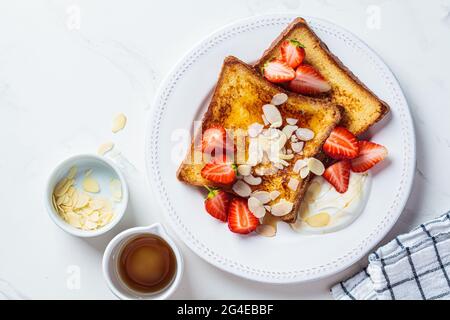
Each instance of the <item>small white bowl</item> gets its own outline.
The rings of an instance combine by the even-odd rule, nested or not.
[[[50,217],[55,223],[58,226],[65,231],[77,237],[94,237],[102,235],[110,230],[122,219],[127,207],[129,194],[125,178],[117,167],[110,161],[104,158],[94,155],[88,154],[74,156],[64,161],[56,167],[49,177],[47,184],[45,196],[45,204]],[[77,176],[83,175],[84,170],[92,169],[94,174],[99,173],[100,184],[104,186],[106,179],[116,178],[120,180],[122,187],[122,200],[116,203],[114,210],[114,217],[107,225],[95,230],[84,230],[76,228],[67,223],[58,213],[53,206],[52,199],[53,190],[58,182],[67,175],[71,167],[75,166],[78,170]],[[105,196],[101,190],[100,195]]]
[[[102,264],[104,277],[111,291],[119,298],[125,300],[135,299],[146,300],[160,300],[167,299],[175,291],[179,284],[183,274],[184,264],[182,256],[178,248],[165,229],[160,223],[156,223],[147,227],[136,227],[123,231],[110,241],[104,252]],[[174,278],[170,284],[165,288],[162,291],[151,294],[145,294],[137,292],[129,288],[121,281],[117,268],[117,262],[118,256],[124,244],[126,244],[129,239],[142,234],[152,234],[160,237],[167,242],[174,252],[177,264],[177,268]]]

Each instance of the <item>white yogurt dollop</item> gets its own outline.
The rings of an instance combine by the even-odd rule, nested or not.
[[[348,190],[344,194],[339,193],[323,178],[319,176],[315,177],[307,191],[298,212],[298,220],[291,226],[294,231],[304,234],[320,234],[338,231],[351,224],[363,211],[367,201],[371,182],[370,176],[366,173],[360,174],[351,172]]]

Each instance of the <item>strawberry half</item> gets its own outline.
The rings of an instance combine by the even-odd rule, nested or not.
[[[233,198],[230,205],[228,215],[228,226],[231,231],[235,233],[243,234],[247,234],[256,230],[256,229],[259,224],[259,219],[254,216],[249,209],[247,204],[247,200],[242,198]]]
[[[296,68],[295,74],[295,78],[289,82],[287,86],[291,91],[302,94],[309,95],[313,95],[328,92],[331,88],[330,84],[326,80],[316,69],[309,65],[301,65]]]
[[[293,68],[289,66],[286,62],[279,60],[273,60],[266,63],[263,69],[264,77],[271,82],[276,83],[281,83],[289,81],[295,78],[295,72]]]
[[[364,172],[368,170],[381,161],[385,159],[388,153],[387,149],[383,146],[369,141],[359,141],[359,156],[351,161],[352,171],[357,172]]]
[[[207,197],[205,200],[205,208],[208,213],[215,218],[224,222],[228,221],[227,220],[228,212],[231,196],[225,192],[221,190],[214,188],[210,188],[206,187],[209,192]]]
[[[350,171],[351,166],[349,160],[343,160],[336,163],[327,168],[323,174],[322,177],[326,180],[332,185],[333,185],[337,192],[341,193],[345,193],[347,191],[349,183]]]
[[[299,41],[292,39],[291,40],[287,40],[283,42],[280,48],[282,60],[286,62],[289,66],[295,69],[298,66],[302,63],[305,57],[305,51],[304,47]]]
[[[215,160],[205,165],[201,171],[201,175],[204,179],[220,184],[224,185],[228,185],[234,182],[236,178],[236,166],[232,163],[227,162],[218,160]]]
[[[359,152],[359,147],[357,138],[349,131],[343,127],[337,127],[333,129],[330,135],[325,142],[323,146],[324,152],[332,158],[340,160],[341,159],[352,159],[358,156]]]

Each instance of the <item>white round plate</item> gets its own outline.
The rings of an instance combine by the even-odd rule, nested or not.
[[[258,236],[242,236],[231,233],[226,225],[211,218],[204,210],[204,193],[197,188],[180,183],[176,177],[176,171],[181,160],[178,155],[180,148],[185,147],[191,142],[186,140],[180,144],[180,138],[187,129],[192,134],[194,120],[200,120],[206,108],[220,71],[223,60],[227,55],[233,55],[250,63],[255,61],[279,34],[296,16],[290,15],[271,15],[254,17],[234,23],[214,33],[198,44],[180,61],[162,84],[155,100],[149,124],[146,151],[147,170],[151,186],[176,233],[191,249],[208,262],[226,271],[245,278],[270,283],[289,283],[313,280],[339,272],[354,263],[378,243],[394,224],[403,209],[411,189],[415,164],[415,144],[413,124],[407,104],[399,85],[391,71],[371,49],[354,35],[331,23],[313,18],[306,18],[310,25],[330,48],[365,84],[390,105],[391,113],[377,130],[372,132],[373,140],[387,147],[389,151],[389,159],[372,171],[373,181],[367,205],[361,216],[352,224],[339,232],[322,235],[306,236],[295,233],[286,224],[280,223],[276,238],[266,238]]]

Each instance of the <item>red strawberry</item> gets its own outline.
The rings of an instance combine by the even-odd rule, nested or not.
[[[259,224],[259,219],[254,216],[249,209],[247,204],[247,200],[242,198],[233,198],[230,205],[228,215],[228,226],[231,231],[235,233],[243,234],[247,234],[255,230]]]
[[[369,141],[359,141],[359,153],[358,157],[352,160],[351,163],[352,171],[357,172],[364,172],[371,168],[376,164],[381,161],[386,157],[388,153],[387,149],[383,146]]]
[[[294,79],[288,83],[288,87],[291,91],[302,94],[311,95],[327,92],[331,89],[330,85],[322,75],[315,69],[309,65],[299,65],[296,70]]]
[[[358,156],[359,150],[358,141],[356,137],[349,131],[343,127],[336,127],[331,133],[323,145],[324,152],[334,159],[352,159]]]
[[[302,63],[305,57],[305,51],[304,47],[299,41],[295,40],[291,39],[293,40],[287,40],[283,42],[280,49],[282,58],[283,62],[284,61],[290,66],[295,69],[298,66]]]
[[[263,71],[265,78],[271,82],[276,83],[280,83],[289,81],[295,78],[295,72],[293,68],[289,66],[286,62],[279,60],[274,60],[267,62],[264,66]]]
[[[205,208],[208,213],[215,218],[224,222],[226,222],[227,218],[230,201],[230,195],[223,191],[213,188],[207,188],[209,192],[207,197],[205,200]]]
[[[234,182],[236,178],[236,166],[231,163],[218,160],[215,160],[205,165],[201,171],[201,176],[208,180],[219,184],[228,185]]]
[[[211,152],[217,148],[223,148],[225,147],[226,139],[226,135],[227,137],[226,130],[221,126],[217,125],[209,128],[203,132],[202,139],[202,150],[203,152],[207,151]]]
[[[350,173],[350,168],[351,166],[349,160],[343,160],[332,165],[326,169],[322,176],[332,185],[333,185],[337,192],[341,193],[345,193],[348,189]]]

